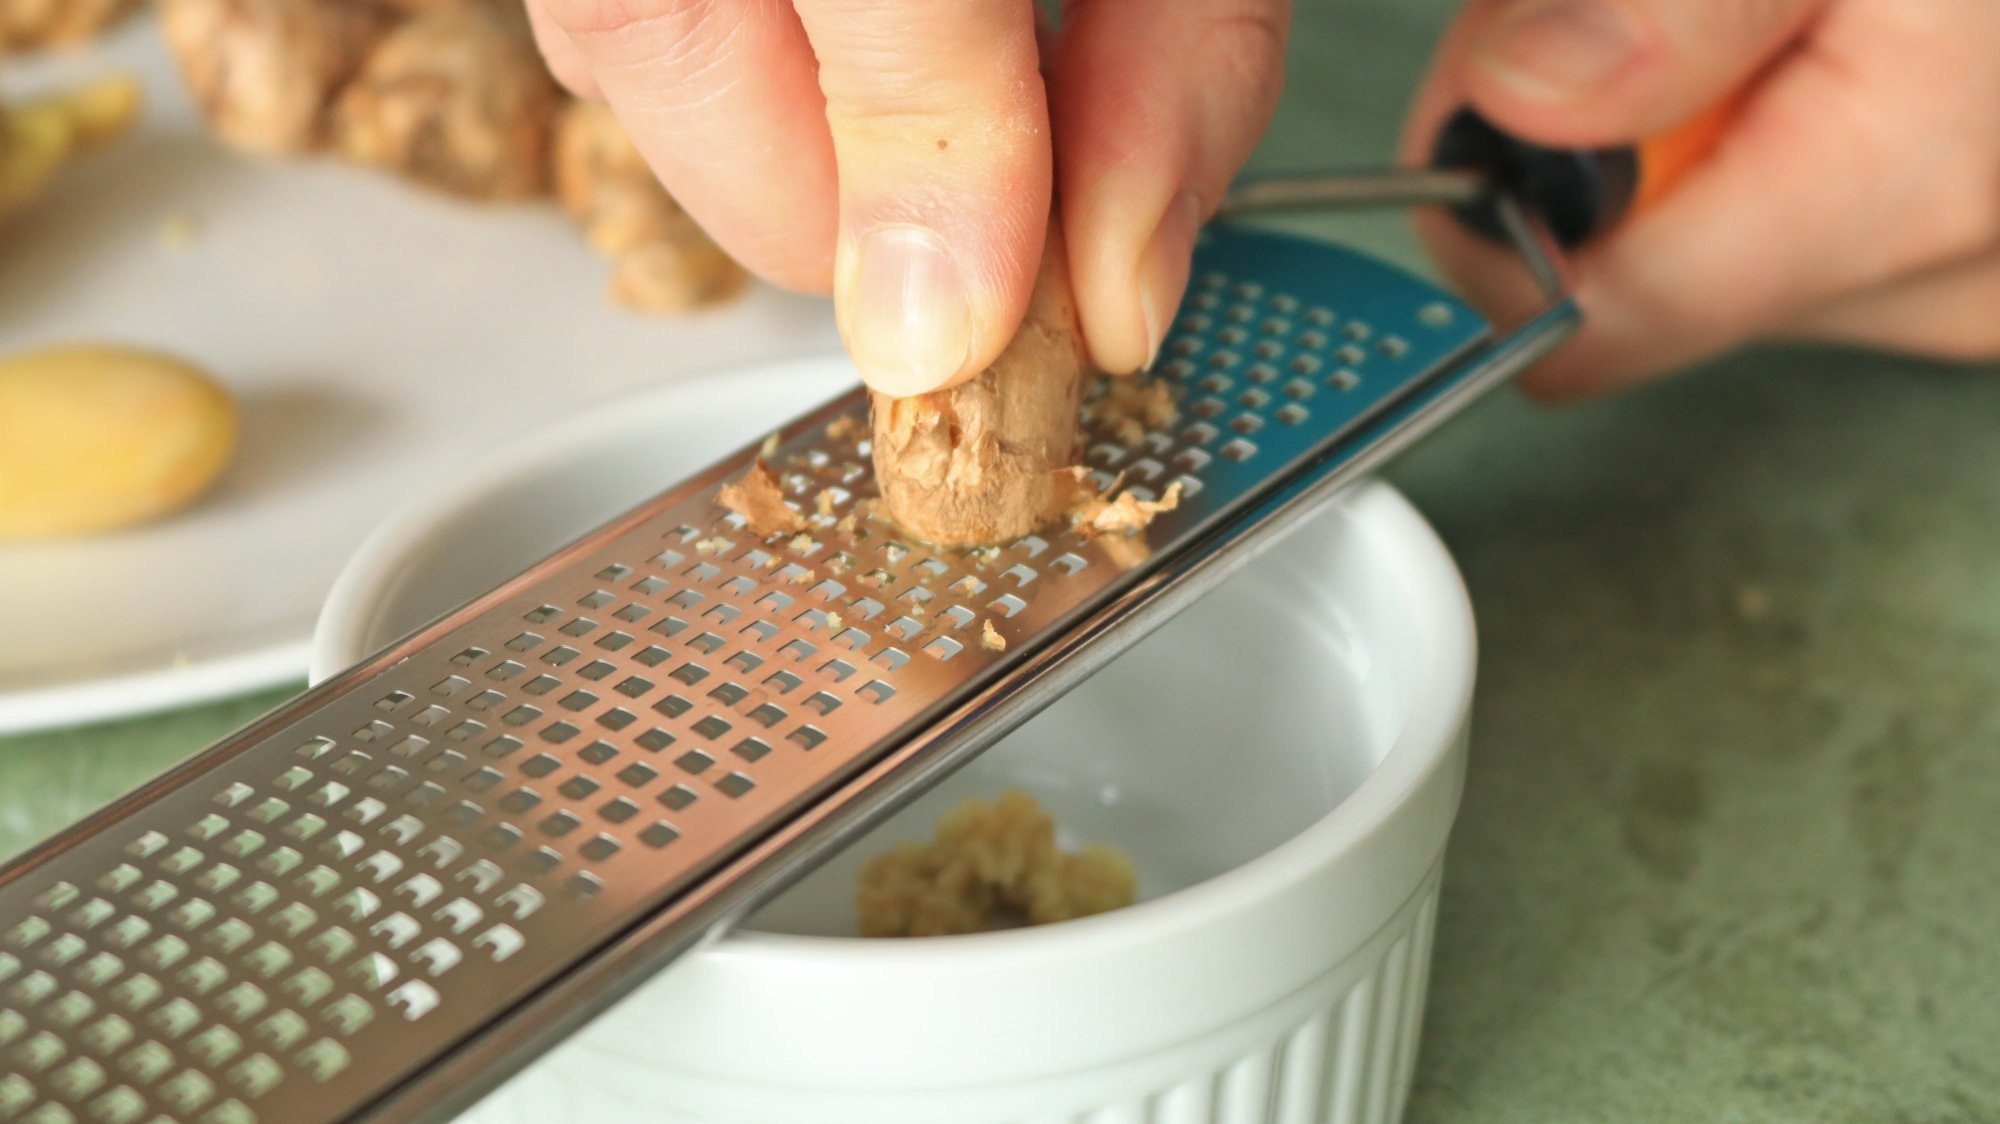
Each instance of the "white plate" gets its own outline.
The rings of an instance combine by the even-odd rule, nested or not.
[[[425,194],[388,177],[323,161],[264,165],[224,152],[205,136],[147,17],[91,52],[7,65],[0,95],[15,95],[117,67],[140,71],[148,87],[147,121],[135,135],[69,172],[50,201],[0,230],[0,353],[79,338],[128,342],[176,351],[212,370],[239,395],[246,422],[240,456],[215,494],[195,509],[155,525],[89,540],[0,545],[0,732],[130,714],[224,695],[304,675],[311,622],[339,567],[383,514],[410,493],[525,430],[609,393],[707,367],[837,348],[825,302],[759,289],[726,310],[680,318],[648,317],[612,309],[602,295],[607,271],[566,219],[549,206],[478,207]],[[192,244],[176,247],[163,232],[185,218],[197,227]]]

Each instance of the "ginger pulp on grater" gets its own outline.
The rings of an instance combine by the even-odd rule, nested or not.
[[[745,518],[748,527],[757,534],[767,537],[776,533],[796,534],[807,530],[807,520],[785,502],[777,475],[760,455],[742,477],[726,484],[718,492],[717,503]]]
[[[883,513],[912,536],[940,546],[996,544],[1026,535],[1062,514],[1057,473],[1071,463],[1077,436],[1079,399],[1087,366],[1058,220],[1052,215],[1040,270],[1022,328],[992,365],[963,384],[906,399],[872,393],[874,459]]]
[[[969,800],[939,821],[935,839],[927,844],[907,842],[869,862],[859,877],[855,902],[863,936],[902,937],[961,934],[1052,923],[1097,914],[1130,905],[1136,898],[1137,876],[1128,857],[1108,846],[1092,845],[1075,852],[1062,851],[1056,844],[1053,820],[1030,796],[1017,790],[1004,793],[995,801]]]

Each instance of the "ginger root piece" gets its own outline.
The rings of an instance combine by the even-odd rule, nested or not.
[[[0,53],[34,50],[52,46],[74,45],[90,39],[139,7],[140,0],[0,0]]]
[[[432,5],[392,29],[368,53],[360,69],[335,102],[329,127],[332,146],[349,160],[395,171],[418,183],[459,196],[484,200],[515,199],[540,195],[547,191],[550,135],[562,97],[536,52],[526,20],[516,5]]]
[[[1068,920],[1129,906],[1136,898],[1137,876],[1128,858],[1111,847],[1093,845],[1071,854],[1057,848],[1053,820],[1031,797],[1017,790],[1005,792],[997,801],[969,800],[939,821],[935,839],[929,844],[905,843],[869,862],[858,879],[855,904],[864,937],[905,937],[971,933]]]
[[[614,262],[609,292],[617,303],[642,311],[678,311],[724,301],[742,290],[748,274],[715,244],[667,192],[607,106],[573,101],[560,112],[555,129],[553,173],[557,196],[566,210],[581,224],[592,247]]]
[[[750,529],[762,537],[778,533],[797,534],[808,529],[806,519],[786,503],[777,477],[766,461],[759,457],[741,479],[725,484],[717,493],[717,503],[744,517]]]
[[[0,106],[0,221],[42,195],[60,170],[78,156],[126,132],[138,115],[142,92],[136,80],[126,75],[99,80],[74,90],[12,108]]]
[[[886,512],[904,531],[938,545],[994,544],[1027,534],[1061,514],[1063,504],[1054,473],[1070,463],[1077,437],[1079,397],[1088,368],[1057,219],[1051,215],[1048,242],[1023,327],[991,366],[966,382],[944,390],[906,398],[871,394],[876,474]]]
[[[390,25],[385,13],[355,0],[159,0],[163,36],[189,90],[214,133],[233,148],[265,155],[301,154],[315,150],[323,140],[329,105]]]

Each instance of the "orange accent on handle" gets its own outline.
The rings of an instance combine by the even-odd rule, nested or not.
[[[1636,148],[1639,178],[1629,213],[1637,213],[1650,207],[1669,192],[1685,175],[1711,155],[1738,114],[1747,96],[1747,90],[1731,96],[1671,130],[1640,142]]]

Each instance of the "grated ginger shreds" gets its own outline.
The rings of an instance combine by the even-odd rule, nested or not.
[[[1123,908],[1136,900],[1137,875],[1129,859],[1114,848],[1096,844],[1071,853],[1057,847],[1053,819],[1028,794],[1012,789],[993,801],[970,799],[941,820],[931,843],[906,842],[869,862],[858,880],[855,902],[862,934],[873,938],[960,934],[1058,922]]]
[[[761,536],[803,532],[807,526],[805,519],[785,501],[776,474],[760,456],[741,479],[725,484],[718,493],[717,502],[745,519],[750,529]]]

